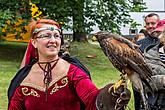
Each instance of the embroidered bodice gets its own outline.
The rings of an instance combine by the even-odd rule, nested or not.
[[[76,66],[75,66],[71,64],[68,72],[66,76],[63,77],[57,81],[52,81],[49,86],[47,94],[47,102],[45,99],[46,95],[45,92],[45,88],[34,84],[28,83],[21,83],[21,84],[16,90],[10,102],[9,110],[82,110],[86,105],[86,110],[94,110],[96,109],[95,104],[95,100],[97,95],[99,91],[94,84],[90,82],[89,76]]]

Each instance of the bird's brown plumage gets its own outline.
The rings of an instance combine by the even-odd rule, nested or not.
[[[149,83],[149,81],[152,82],[152,80],[151,76],[153,75],[153,71],[152,70],[147,64],[142,54],[139,50],[139,46],[130,41],[123,37],[117,34],[115,34],[108,32],[98,32],[96,35],[96,37],[103,51],[110,61],[114,66],[116,68],[123,74],[127,74],[128,77],[138,90],[142,93],[142,97],[144,98],[144,93],[142,85],[142,81],[143,82],[152,90],[152,88]],[[144,99],[143,101],[145,102],[146,100]],[[146,109],[148,109],[147,106]]]
[[[96,35],[101,47],[105,54],[116,68],[121,72],[124,74],[132,74],[133,71],[138,73],[139,74],[141,79],[150,79],[152,75],[152,71],[151,69],[146,63],[143,56],[139,50],[137,45],[131,42],[123,37],[119,35],[107,32],[100,32]]]

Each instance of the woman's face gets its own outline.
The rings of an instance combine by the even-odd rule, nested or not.
[[[33,39],[33,42],[32,42],[34,46],[38,51],[39,59],[44,58],[51,58],[58,57],[58,54],[60,50],[61,42],[61,36],[58,30],[52,30],[54,31],[50,30],[46,29],[46,30],[39,31],[35,36],[35,39]],[[40,28],[54,27],[55,29],[58,28],[54,25],[49,25],[45,24]]]

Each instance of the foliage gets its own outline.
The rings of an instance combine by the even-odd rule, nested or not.
[[[45,15],[58,21],[64,22],[65,24],[65,29],[72,29],[75,33],[76,31],[81,32],[90,33],[92,30],[93,32],[92,27],[98,25],[99,29],[102,30],[106,30],[114,32],[120,32],[120,27],[123,25],[133,22],[133,19],[130,18],[129,12],[131,11],[135,12],[139,12],[145,9],[145,3],[141,0],[99,0],[95,1],[91,0],[51,0],[48,1],[44,0],[39,3],[38,4]],[[57,3],[61,5],[56,5]]]
[[[32,0],[31,2],[38,6],[40,11],[35,11],[40,15],[42,12],[42,16],[47,16],[47,17],[55,20],[58,22],[63,22],[63,26],[65,29],[69,29],[73,30],[75,36],[78,35],[77,37],[80,37],[84,35],[82,34],[88,34],[92,31],[92,27],[97,25],[98,26],[100,30],[105,30],[120,33],[120,29],[122,25],[129,24],[134,21],[130,17],[129,12],[132,11],[137,12],[141,11],[145,9],[145,3],[141,0],[96,0],[98,1],[90,0]],[[4,1],[0,2],[0,6],[3,7],[2,10],[7,10],[7,9],[15,16],[19,16],[21,15],[23,19],[30,19],[31,17],[31,12],[29,2],[28,0],[2,0]]]
[[[0,10],[0,35],[3,35],[3,31],[4,33],[5,31],[6,30],[2,29],[6,27],[6,25],[5,25],[7,20],[10,19],[14,18],[13,17],[13,13],[9,10]]]
[[[134,21],[130,24],[131,28],[137,29],[136,28],[136,26],[139,26],[142,25]]]
[[[86,16],[88,19],[86,21],[88,27],[93,26],[97,23],[99,27],[100,30],[108,30],[108,31],[120,33],[120,27],[130,23],[134,22],[132,18],[131,20],[129,13],[130,11],[134,11],[138,12],[143,10],[145,5],[142,1],[137,2],[129,0],[98,0],[97,2],[95,1],[92,2],[92,0],[86,0],[86,11],[85,9]],[[90,20],[90,21],[88,20],[89,18]]]
[[[36,18],[40,16],[42,14],[42,10],[41,12],[37,6],[35,6],[37,5],[31,2],[29,2],[29,5],[31,5],[30,11],[31,9],[31,14],[32,18]]]
[[[29,33],[28,35],[27,33],[28,29],[27,25],[30,18],[38,17],[41,13],[42,12],[39,12],[35,4],[31,3],[32,2],[23,1],[20,3],[19,4],[20,0],[16,0],[18,1],[12,1],[12,3],[3,1],[3,2],[0,3],[0,5],[5,5],[0,11],[1,12],[0,15],[1,16],[0,19],[0,36],[10,37],[14,37],[16,39],[24,39],[25,41],[24,37],[29,38]],[[27,35],[28,37],[26,37]],[[15,11],[16,10],[18,11]]]
[[[1,9],[0,10],[0,34],[1,38],[3,36],[11,36],[11,35],[15,36],[16,39],[19,39],[21,34],[26,32],[25,27],[23,27],[27,25],[27,21],[29,18],[28,13],[25,13],[29,11],[27,10],[29,6],[25,4],[27,3],[26,1],[18,0],[13,0],[7,1],[9,0],[4,0],[0,2]]]
[[[26,27],[25,27],[27,24],[27,22],[21,18],[17,18],[16,20],[9,19],[5,20],[5,22],[1,27],[2,30],[1,31],[0,35],[3,36],[15,36],[15,39],[21,39],[21,34],[28,32],[27,31]]]
[[[129,10],[132,12],[140,12],[147,8],[146,6],[145,8],[145,2],[144,4],[143,0],[132,0],[131,2],[133,5],[131,9]]]

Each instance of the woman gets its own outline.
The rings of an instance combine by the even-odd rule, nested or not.
[[[123,109],[128,103],[130,99],[130,93],[131,92],[127,91],[129,98],[121,100],[123,99],[120,95],[124,90],[121,86],[120,92],[111,94],[112,90],[111,88],[109,94],[107,88],[110,88],[111,84],[107,86],[100,91],[92,82],[87,74],[81,69],[77,66],[73,64],[68,62],[60,57],[59,54],[60,48],[62,44],[62,40],[61,31],[59,25],[55,21],[48,19],[41,19],[37,21],[32,20],[31,24],[30,22],[31,43],[29,47],[35,47],[30,49],[28,48],[25,62],[29,60],[24,67],[20,69],[12,81],[8,90],[9,102],[8,106],[9,110],[96,110],[96,104],[98,108],[103,108],[108,106],[111,105],[110,110],[116,108],[114,107]],[[110,102],[107,106],[106,103],[103,107],[104,100],[103,103],[100,98],[108,92],[109,102]],[[34,61],[30,61],[28,57],[27,57],[31,51],[35,49],[37,54],[35,56],[33,52],[33,57],[36,57]],[[120,100],[117,104],[116,100]],[[94,103],[97,102],[97,104]]]

